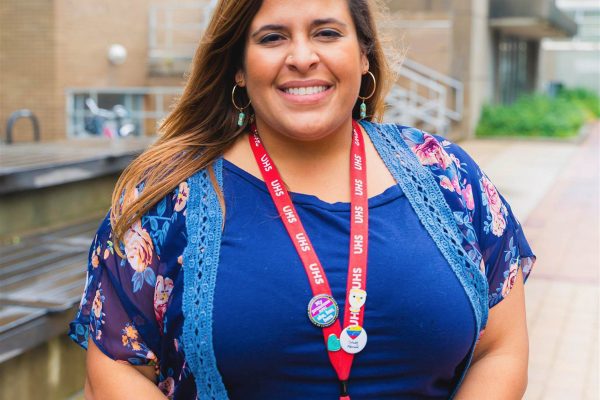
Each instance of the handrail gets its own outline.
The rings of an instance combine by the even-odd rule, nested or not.
[[[462,86],[462,82],[456,79],[443,74],[433,69],[415,61],[411,59],[405,58],[402,64],[423,74],[428,76],[449,86],[455,87]]]
[[[38,118],[34,115],[32,111],[28,109],[21,109],[12,113],[9,118],[7,122],[6,135],[6,144],[12,144],[12,132],[15,124],[18,119],[23,118],[27,118],[32,121],[33,129],[34,141],[39,143],[40,139],[40,134],[39,123]]]
[[[454,95],[454,107],[452,108],[445,103],[445,115],[449,118],[455,121],[460,121],[462,117],[464,102],[464,84],[458,80],[417,62],[408,58],[403,61],[402,65],[397,72],[401,74],[404,74],[402,70],[412,70],[423,78],[419,80],[431,80],[439,83],[449,88]]]
[[[451,120],[460,121],[462,117],[464,89],[462,83],[456,79],[443,74],[431,68],[409,59],[405,59],[401,67],[396,69],[397,75],[409,81],[401,84],[397,82],[388,99],[391,107],[389,111],[390,117],[399,119],[398,123],[403,122],[414,124],[420,121],[426,124],[437,133],[443,135],[447,133]],[[448,95],[452,96],[449,103]]]

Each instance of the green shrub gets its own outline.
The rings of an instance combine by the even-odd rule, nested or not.
[[[595,93],[586,89],[578,88],[576,89],[563,89],[559,92],[558,97],[571,101],[578,103],[582,107],[589,113],[590,118],[600,118],[600,97]]]
[[[589,91],[581,89],[564,89],[554,98],[539,94],[523,96],[511,105],[484,105],[476,134],[481,137],[502,136],[568,137],[576,135],[583,124],[588,120],[600,117],[600,101],[597,95]]]

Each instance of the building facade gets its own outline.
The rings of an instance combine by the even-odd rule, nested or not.
[[[574,20],[578,27],[577,33],[573,38],[559,39],[547,39],[542,42],[542,50],[540,68],[540,80],[538,86],[540,90],[547,90],[553,85],[560,85],[571,88],[580,87],[586,88],[595,92],[600,96],[600,2],[593,0],[558,0],[557,6]]]
[[[406,0],[400,1],[388,0],[391,18],[389,24],[395,32],[393,36],[405,39],[406,57],[438,71],[462,83],[462,114],[460,119],[452,122],[448,133],[455,138],[472,136],[478,123],[481,107],[487,103],[510,103],[523,94],[532,92],[540,87],[540,53],[541,43],[544,38],[567,38],[573,36],[577,29],[575,22],[567,15],[556,7],[552,0]]]
[[[54,140],[92,135],[109,135],[107,127],[94,130],[94,116],[84,99],[91,97],[101,109],[112,111],[112,107],[118,104],[126,106],[129,113],[127,118],[135,122],[135,130],[132,134],[155,134],[157,122],[164,116],[183,85],[186,66],[168,74],[169,67],[182,61],[167,54],[161,58],[162,70],[156,67],[156,55],[161,45],[178,40],[181,27],[186,35],[192,33],[191,44],[197,43],[206,17],[205,10],[210,1],[196,1],[184,8],[181,1],[134,0],[130,1],[106,0],[91,2],[24,0],[9,0],[0,2],[0,98],[0,142],[4,140],[6,124],[11,114],[20,109],[30,109],[39,118],[42,140]],[[31,141],[31,126],[28,120],[19,120],[15,125],[13,135],[15,141]],[[127,51],[126,60],[121,65],[110,61],[108,54],[112,44],[119,44]],[[193,44],[187,51],[191,55],[194,49]]]
[[[0,132],[5,132],[10,115],[20,109],[29,109],[39,118],[42,141],[91,136],[147,135],[156,133],[156,127],[180,92],[195,49],[204,26],[217,1],[150,0],[75,2],[71,0],[6,0],[0,4]],[[460,138],[474,133],[482,104],[490,102],[510,102],[519,95],[541,86],[538,71],[541,39],[545,37],[568,37],[574,34],[574,22],[556,8],[551,0],[386,0],[390,12],[378,21],[388,43],[391,59],[404,59],[402,67],[397,62],[398,83],[389,99],[389,119]],[[20,119],[14,126],[14,141],[31,141],[31,124]]]

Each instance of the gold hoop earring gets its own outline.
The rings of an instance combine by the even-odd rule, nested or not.
[[[238,87],[238,86],[237,82],[232,89],[231,100],[234,107],[235,108],[239,111],[238,121],[237,123],[239,127],[243,126],[245,123],[246,117],[246,113],[245,115],[244,110],[250,106],[251,102],[250,100],[247,105],[243,107],[240,107],[236,104],[235,99],[235,92]]]
[[[375,93],[377,85],[376,79],[372,72],[368,71],[367,72],[371,77],[373,81],[373,87],[372,91],[369,96],[366,97],[358,96],[362,101],[361,105],[360,106],[360,118],[362,119],[366,118],[367,114],[367,108],[365,102],[365,100],[370,99]]]

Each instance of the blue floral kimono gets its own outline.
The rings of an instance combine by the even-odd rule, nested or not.
[[[90,248],[87,279],[79,311],[70,326],[70,337],[85,349],[90,338],[109,358],[134,365],[155,365],[158,388],[171,399],[336,398],[338,383],[327,359],[319,330],[304,321],[310,289],[299,262],[262,182],[226,160],[218,159],[213,166],[216,180],[225,197],[225,220],[208,172],[202,170],[177,186],[127,231],[120,246],[127,258],[118,257],[108,216],[101,224]],[[360,122],[398,184],[369,200],[370,216],[369,283],[365,327],[370,333],[366,350],[355,358],[349,387],[355,398],[452,398],[468,369],[477,340],[485,328],[488,311],[509,294],[520,267],[526,280],[536,260],[510,207],[479,167],[460,147],[444,139],[408,127]],[[292,198],[323,263],[342,311],[344,295],[348,237],[349,211],[347,202],[330,204],[310,195],[292,193]],[[268,255],[287,260],[282,267]]]

